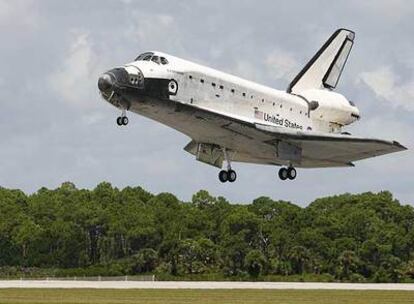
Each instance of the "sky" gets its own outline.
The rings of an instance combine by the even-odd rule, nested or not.
[[[208,0],[185,1],[81,0],[66,1],[46,0],[0,0],[0,135],[0,186],[19,189],[31,194],[41,187],[56,188],[64,181],[72,181],[80,188],[93,188],[102,181],[108,181],[117,187],[140,186],[154,193],[170,192],[187,201],[201,188],[216,196],[223,196],[234,203],[248,203],[261,195],[291,201],[304,207],[316,198],[335,194],[390,190],[402,203],[414,205],[414,117],[414,2],[409,0],[286,1]],[[115,120],[120,112],[99,97],[96,79],[107,70],[131,61],[140,53],[150,50],[158,50],[203,64],[278,89],[284,89],[303,66],[335,30],[343,27],[356,31],[355,43],[337,90],[355,103],[361,111],[362,119],[345,130],[355,135],[397,140],[411,150],[358,162],[355,168],[329,169],[299,169],[296,181],[280,181],[277,176],[278,167],[233,163],[239,177],[235,183],[220,184],[217,177],[218,169],[198,162],[182,148],[191,140],[174,130],[130,112],[128,127],[117,127]]]

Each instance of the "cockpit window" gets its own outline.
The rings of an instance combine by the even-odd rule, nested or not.
[[[158,56],[152,56],[152,57],[151,61],[156,62],[154,63],[160,64],[160,57]]]
[[[150,58],[152,58],[150,57],[154,54],[151,52],[146,52],[141,54],[134,60],[136,61],[140,60],[144,60],[144,58],[148,57],[149,54]]]
[[[160,64],[165,65],[169,63],[167,59],[164,57],[162,57],[155,55],[151,52],[147,52],[139,55],[135,60],[136,61],[152,61],[158,64]]]

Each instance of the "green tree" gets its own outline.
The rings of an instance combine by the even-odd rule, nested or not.
[[[405,266],[403,270],[403,273],[407,276],[412,279],[414,279],[414,260],[410,260]]]
[[[248,272],[251,277],[257,278],[261,273],[263,269],[266,262],[266,260],[264,256],[261,251],[257,250],[252,250],[246,255],[245,260],[245,264]]]
[[[354,252],[350,250],[346,250],[341,253],[338,260],[340,265],[341,265],[342,269],[341,277],[345,278],[349,278],[353,270],[357,267],[357,263],[359,262],[358,258]]]
[[[158,252],[151,248],[145,248],[141,250],[136,254],[131,257],[131,274],[145,273],[154,271],[157,266],[158,262]]]
[[[295,246],[290,250],[289,257],[289,258],[293,266],[296,273],[303,274],[308,263],[310,259],[310,254],[308,249],[302,246]]]
[[[216,199],[212,196],[210,195],[208,191],[204,190],[200,190],[200,191],[193,195],[192,199],[192,203],[196,205],[197,207],[201,208],[205,208],[213,205],[216,203]]]
[[[190,203],[183,202],[170,193],[152,194],[139,187],[129,187],[118,189],[107,182],[101,183],[91,190],[78,188],[72,183],[66,182],[56,189],[41,188],[35,193],[27,195],[20,191],[0,188],[0,274],[15,273],[21,268],[12,266],[22,266],[25,275],[40,268],[58,268],[57,273],[81,275],[116,275],[157,271],[161,275],[165,274],[180,275],[189,278],[192,274],[209,272],[213,275],[234,275],[244,279],[247,271],[253,277],[270,273],[284,275],[312,272],[317,275],[329,275],[349,281],[361,282],[366,281],[397,282],[414,277],[412,262],[414,254],[414,207],[402,205],[388,192],[337,195],[316,200],[304,209],[285,201],[275,201],[267,197],[259,197],[250,204],[231,204],[222,197],[214,197],[204,190],[197,192]]]
[[[31,262],[33,262],[35,257],[37,253],[31,252],[31,248],[32,249],[36,250],[36,243],[40,241],[40,237],[42,232],[42,228],[32,220],[28,218],[24,218],[18,227],[14,231],[13,239],[16,244],[21,247],[21,254],[23,261],[23,266],[29,266]]]

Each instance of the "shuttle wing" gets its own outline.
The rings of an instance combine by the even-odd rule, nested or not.
[[[352,162],[364,159],[405,150],[407,148],[395,141],[390,141],[372,138],[365,138],[339,134],[329,134],[288,130],[277,127],[272,127],[261,125],[255,125],[258,129],[274,135],[274,139],[266,141],[276,146],[278,142],[286,142],[298,148],[301,152],[301,158],[300,162],[302,167],[319,167],[342,166],[353,166]]]
[[[194,129],[199,129],[202,136],[195,138],[185,147],[186,151],[196,156],[197,160],[204,162],[217,167],[222,167],[223,155],[215,139],[220,138],[221,142],[227,142],[232,151],[232,161],[276,165],[285,165],[290,162],[297,167],[313,168],[324,167],[335,167],[354,166],[351,162],[373,157],[405,150],[407,149],[396,141],[390,141],[372,138],[365,138],[348,135],[327,133],[321,133],[313,131],[305,131],[254,123],[247,121],[198,108],[183,106],[181,111],[189,111],[194,119],[191,123]]]

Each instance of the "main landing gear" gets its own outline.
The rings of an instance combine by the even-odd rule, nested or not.
[[[285,180],[288,179],[293,180],[296,178],[297,174],[296,169],[292,166],[287,167],[289,168],[281,167],[278,173],[279,177],[281,180]]]
[[[231,170],[222,170],[220,171],[218,177],[219,175],[219,180],[223,183],[228,182],[226,181],[233,182],[237,179],[237,175],[235,171],[230,169]]]
[[[118,126],[125,126],[127,125],[129,121],[127,116],[126,115],[126,110],[122,110],[121,116],[117,117],[116,121]]]
[[[226,181],[232,182],[236,181],[237,177],[237,175],[235,171],[231,169],[231,162],[229,157],[225,148],[223,148],[223,151],[224,157],[227,163],[227,170],[222,170],[220,171],[218,176],[220,181],[223,183],[228,182]]]

